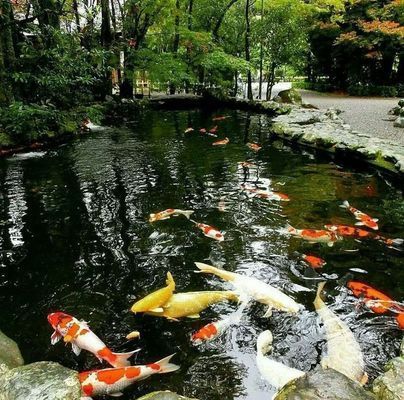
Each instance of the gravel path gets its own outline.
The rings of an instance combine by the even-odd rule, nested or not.
[[[404,147],[404,128],[397,128],[393,126],[394,117],[387,114],[390,109],[397,105],[398,98],[362,97],[350,97],[345,95],[327,94],[310,91],[300,90],[304,102],[313,104],[320,108],[325,108],[334,107],[343,111],[341,117],[356,131],[373,135],[390,141],[394,143],[401,143]]]

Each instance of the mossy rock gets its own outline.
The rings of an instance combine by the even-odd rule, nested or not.
[[[298,379],[288,383],[276,396],[274,400],[375,400],[376,398],[373,394],[367,391],[357,383],[351,380],[344,375],[332,369],[323,370],[320,366],[313,371]]]
[[[0,365],[4,363],[9,369],[21,366],[24,364],[24,361],[18,346],[15,342],[0,331]]]
[[[280,91],[274,100],[281,103],[294,104],[302,104],[302,99],[301,95],[297,89],[292,88],[286,90]]]
[[[81,396],[81,386],[79,381],[77,372],[64,367],[54,362],[38,362],[14,368],[0,375],[0,400],[80,400]]]
[[[377,399],[384,400],[400,400],[404,399],[404,357],[398,357],[389,361],[385,367],[386,372],[374,380],[372,390],[376,395]]]
[[[173,392],[167,391],[157,391],[148,394],[137,399],[138,400],[196,400],[198,399],[193,399],[179,395]]]

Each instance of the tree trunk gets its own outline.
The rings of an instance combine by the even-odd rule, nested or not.
[[[179,34],[180,16],[180,0],[176,0],[175,15],[175,29],[173,47],[173,52],[175,55],[178,51],[180,38]],[[176,88],[174,84],[170,84],[169,90],[171,94],[175,94],[176,90]]]
[[[403,50],[399,56],[399,61],[397,73],[397,77],[396,79],[398,84],[404,84],[404,48]]]
[[[234,76],[234,97],[237,97],[238,87],[238,71],[235,71]]]
[[[117,31],[116,14],[114,2],[114,0],[111,0],[111,18],[114,31],[115,34]]]
[[[250,0],[246,0],[245,15],[246,24],[245,43],[245,58],[247,62],[250,62],[250,19],[249,12],[250,4]],[[252,88],[252,81],[251,72],[250,68],[248,68],[247,75],[247,97],[250,101],[251,100],[253,99]]]
[[[193,0],[189,0],[188,13],[188,29],[191,30],[192,30],[192,21],[193,5]]]
[[[266,99],[268,102],[271,98],[272,93],[272,89],[274,85],[275,77],[275,70],[276,66],[275,63],[272,63],[270,68],[270,72],[269,74],[267,88]]]
[[[109,0],[101,0],[101,14],[102,18],[101,25],[101,45],[105,48],[109,48],[112,42],[112,33],[111,28],[110,17]]]
[[[218,41],[219,37],[219,30],[223,22],[225,16],[227,12],[231,7],[234,4],[239,0],[230,0],[230,2],[225,6],[216,23],[212,31],[212,34],[215,41]]]
[[[188,30],[191,31],[193,26],[192,22],[193,2],[195,0],[189,0],[188,9]],[[187,48],[187,58],[186,56],[187,62],[187,73],[189,74],[190,67],[191,61],[190,50],[188,46]],[[190,89],[190,84],[187,79],[187,81],[185,83],[185,92],[188,93],[189,93]]]
[[[78,5],[77,0],[73,0],[72,6],[73,8],[75,19],[77,32],[80,33],[81,29],[80,24],[80,19],[78,9]]]
[[[262,93],[263,75],[263,47],[262,38],[260,41],[260,56],[259,75],[259,90],[258,97],[261,101],[262,97]],[[263,14],[264,4],[264,0],[261,0],[261,24],[263,21]]]

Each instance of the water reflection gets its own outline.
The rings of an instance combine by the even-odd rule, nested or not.
[[[312,155],[303,155],[279,142],[272,143],[265,117],[223,110],[232,117],[218,124],[220,138],[230,137],[230,144],[222,148],[210,146],[215,139],[198,133],[199,128],[214,126],[208,112],[154,112],[135,117],[127,128],[103,130],[39,158],[6,162],[2,170],[0,213],[7,223],[0,225],[2,250],[19,249],[20,258],[7,252],[1,255],[0,301],[3,305],[0,315],[0,327],[19,342],[27,361],[50,359],[79,370],[100,366],[93,356],[82,353],[78,358],[62,346],[50,347],[46,314],[59,308],[89,322],[91,327],[115,351],[128,351],[139,346],[143,349],[136,360],[140,363],[154,361],[174,352],[181,369],[178,373],[155,377],[128,390],[123,400],[154,390],[171,389],[192,397],[215,399],[268,399],[273,390],[259,375],[255,362],[255,340],[260,331],[270,329],[274,335],[273,357],[285,364],[307,371],[319,363],[325,337],[312,306],[318,279],[328,279],[326,303],[352,328],[364,351],[367,371],[372,378],[381,370],[384,363],[398,352],[400,332],[391,316],[375,316],[366,309],[356,309],[357,301],[344,286],[349,278],[363,279],[397,299],[403,298],[402,274],[403,253],[388,249],[382,243],[345,239],[332,248],[289,238],[284,229],[287,223],[297,227],[320,228],[326,223],[353,224],[352,217],[338,207],[344,199],[353,199],[357,207],[380,219],[382,232],[390,237],[404,237],[404,206],[401,195],[379,177],[356,170],[342,169],[326,160],[313,161]],[[209,262],[273,284],[306,306],[297,317],[275,312],[271,318],[263,318],[264,307],[256,303],[249,307],[240,326],[232,328],[216,341],[197,347],[190,345],[190,334],[211,320],[223,317],[236,309],[234,304],[217,304],[202,314],[201,320],[170,321],[131,314],[128,309],[134,301],[164,283],[166,272],[171,270],[179,291],[226,289],[231,287],[218,278],[195,275],[193,261]],[[194,218],[224,231],[226,240],[221,243],[206,238],[185,218],[179,217],[150,224],[147,215],[171,207],[195,210]],[[264,184],[291,197],[291,202],[275,202],[247,196],[241,184],[259,187]],[[313,252],[328,262],[321,276],[301,261],[301,253]],[[141,332],[139,343],[127,342],[124,337],[135,329]],[[251,152],[245,145],[248,140],[264,145],[258,153]],[[242,168],[241,161],[253,162],[257,168]],[[193,126],[196,132],[183,134],[187,126]],[[224,212],[217,207],[222,200],[225,205]],[[26,335],[28,329],[36,335]]]

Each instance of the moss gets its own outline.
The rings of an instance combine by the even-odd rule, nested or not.
[[[0,131],[0,147],[3,147],[10,146],[14,145],[14,143],[10,136],[5,132]]]
[[[380,151],[378,151],[374,160],[370,161],[371,163],[378,167],[394,172],[396,172],[396,169],[394,163],[390,162],[385,159]]]

